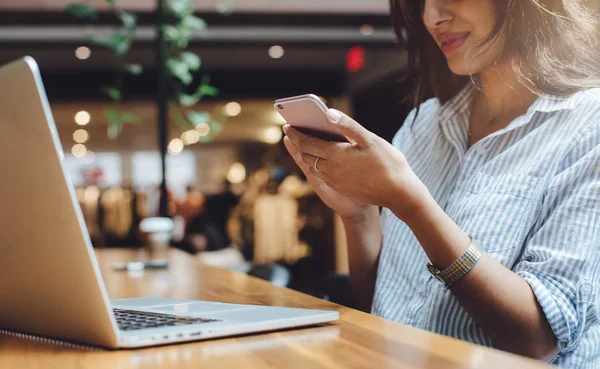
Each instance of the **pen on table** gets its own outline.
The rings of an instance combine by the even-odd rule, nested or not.
[[[133,271],[149,269],[165,269],[169,266],[167,261],[157,261],[145,262],[135,261],[133,262],[116,263],[112,266],[113,270],[120,270]]]

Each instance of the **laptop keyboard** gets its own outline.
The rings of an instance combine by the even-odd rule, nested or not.
[[[113,309],[113,310],[119,329],[124,331],[145,329],[150,328],[155,328],[171,326],[177,326],[213,322],[219,320],[210,319],[183,317],[157,313],[145,312],[121,309]]]

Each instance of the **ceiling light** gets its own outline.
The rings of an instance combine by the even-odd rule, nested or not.
[[[246,178],[246,170],[243,164],[239,163],[234,163],[230,168],[227,174],[227,178],[230,183],[234,184],[238,184],[243,182]]]
[[[87,149],[85,145],[81,144],[75,144],[72,148],[72,150],[71,151],[73,156],[77,158],[80,158],[84,157],[87,151]]]
[[[89,134],[86,130],[82,129],[77,129],[73,134],[73,140],[77,143],[83,144],[83,143],[87,142],[89,138]]]
[[[76,58],[82,60],[88,59],[91,55],[91,50],[87,47],[83,46],[79,46],[75,51]]]
[[[360,34],[364,36],[372,36],[375,32],[375,30],[373,26],[369,24],[365,24],[361,26],[359,30]]]
[[[278,127],[270,127],[265,129],[262,133],[262,140],[267,143],[271,144],[275,144],[279,142],[282,138],[283,134],[281,129]]]
[[[172,140],[171,141],[168,146],[168,150],[170,154],[177,155],[181,153],[184,147],[184,144],[182,140],[178,138]]]
[[[210,126],[206,123],[201,123],[196,127],[196,131],[199,133],[200,137],[204,137],[208,135],[210,132]]]
[[[233,117],[237,116],[241,113],[242,109],[241,105],[239,103],[235,102],[231,102],[227,104],[226,104],[223,109],[224,114],[228,116],[229,117]]]
[[[198,131],[194,130],[188,130],[181,135],[181,139],[182,141],[185,145],[189,145],[197,143],[200,138],[200,134]]]
[[[86,125],[91,121],[91,117],[89,113],[86,111],[80,111],[76,113],[74,119],[76,124],[81,125]]]
[[[279,45],[275,45],[271,47],[270,46],[268,53],[271,58],[275,59],[279,59],[283,57],[285,53],[285,51],[283,47]]]

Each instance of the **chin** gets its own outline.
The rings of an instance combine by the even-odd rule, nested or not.
[[[455,74],[461,76],[468,76],[472,74],[477,74],[476,69],[468,65],[462,56],[456,57],[448,58],[447,61],[449,69]]]

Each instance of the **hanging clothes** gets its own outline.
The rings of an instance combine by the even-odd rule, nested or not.
[[[133,197],[133,193],[129,190],[125,190],[119,187],[114,187],[107,190],[102,196],[100,201],[103,209],[103,230],[107,237],[126,238],[131,231],[133,223],[133,209],[132,205]]]
[[[284,261],[291,264],[295,262],[306,255],[306,245],[301,244],[298,237],[299,231],[298,206],[297,202],[292,196],[282,195],[260,194],[256,200],[253,211],[254,225],[254,256],[253,258],[255,263],[267,263],[280,261]]]
[[[94,241],[101,239],[101,232],[99,226],[98,210],[99,203],[100,191],[97,186],[86,186],[88,187],[76,189],[76,193],[90,237]]]

